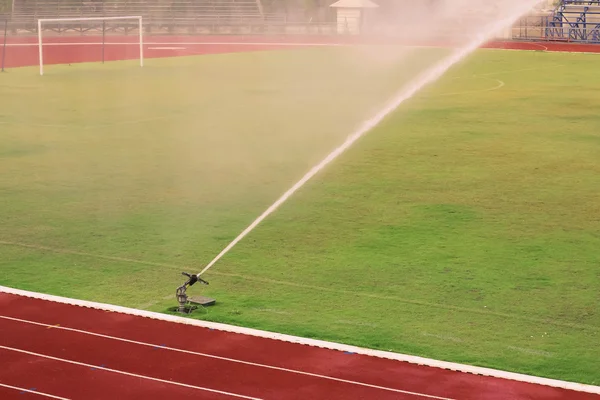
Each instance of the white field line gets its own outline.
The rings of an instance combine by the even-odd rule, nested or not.
[[[342,295],[349,295],[358,296],[369,299],[387,300],[401,302],[406,304],[450,310],[487,316],[515,319],[540,324],[549,324],[563,327],[593,330],[600,331],[600,328],[589,325],[573,323],[563,323],[559,321],[524,316],[502,312],[461,307],[447,304],[433,303],[405,298],[389,295],[379,295],[375,293],[357,292],[314,285],[271,279],[217,271],[211,271],[213,275],[237,278],[257,282],[324,292],[335,293]],[[186,267],[169,264],[115,256],[108,256],[104,255],[38,245],[0,240],[0,245],[16,246],[26,248],[63,254],[67,254],[98,259],[121,262],[125,262],[142,265],[152,266],[180,271],[186,269]],[[142,308],[149,307],[163,300],[161,300],[145,303],[145,307],[137,307]],[[167,299],[166,295],[161,299]]]
[[[35,127],[58,128],[62,129],[67,128],[90,129],[94,129],[126,125],[152,122],[162,120],[175,119],[181,117],[177,115],[167,115],[163,116],[160,116],[135,120],[128,120],[118,121],[111,123],[104,123],[84,125],[78,124],[45,124],[33,123],[18,121],[0,121],[0,124],[5,125],[14,125]]]
[[[165,350],[182,353],[209,358],[256,367],[280,371],[300,375],[306,376],[359,386],[405,394],[421,397],[440,400],[456,400],[453,399],[387,387],[355,381],[319,374],[252,362],[204,353],[175,348],[160,345],[161,350]],[[101,334],[83,330],[48,324],[27,320],[4,316],[0,315],[0,318],[18,322],[41,326],[48,328],[73,332],[138,345],[154,348],[159,346],[159,344],[154,344]]]
[[[537,43],[531,42],[526,42],[529,44],[540,47],[541,48],[543,49],[541,50],[547,51],[549,50],[547,46]]]
[[[563,64],[555,64],[557,65],[552,65],[540,67],[533,67],[525,68],[514,70],[507,70],[490,72],[488,73],[478,74],[475,76],[481,77],[485,77],[497,75],[513,73],[520,72],[525,72],[541,70],[548,69],[552,69],[566,66]]]
[[[193,389],[226,395],[233,397],[251,400],[263,400],[261,399],[232,393],[204,387],[197,386],[176,382],[127,372],[90,364],[46,355],[15,348],[0,345],[0,349],[6,350],[48,359],[75,365],[87,367],[114,373],[125,375],[137,378],[149,380]]]
[[[141,310],[114,305],[68,298],[0,286],[0,292],[66,304],[126,314],[164,321],[202,327],[211,329],[282,341],[347,352],[382,358],[467,373],[517,381],[596,394],[600,394],[600,386],[596,386],[545,378],[473,366],[430,359],[421,357],[370,349],[313,339],[303,338],[295,336],[224,324],[211,322]]]
[[[62,129],[66,128],[95,129],[132,124],[137,124],[169,119],[178,118],[178,116],[169,115],[135,120],[118,121],[111,123],[85,125],[71,124],[42,124],[16,121],[12,122],[0,120],[0,125],[15,125],[35,127],[41,127]],[[480,93],[492,91],[499,89],[505,85],[502,81],[492,78],[487,78],[499,82],[499,85],[490,88],[467,91],[454,92],[428,95],[422,96],[428,98],[455,95]],[[481,77],[486,78],[485,74],[481,75],[475,75],[469,78],[474,78]],[[466,79],[467,77],[459,79]]]
[[[438,94],[433,94],[429,96],[422,96],[427,98],[434,97],[439,97],[455,95],[470,94],[480,93],[494,91],[500,89],[505,86],[505,82],[498,79],[481,76],[483,78],[489,79],[498,82],[495,86],[489,88],[481,89],[466,91],[453,92],[449,92]],[[474,78],[479,76],[475,75]]]
[[[0,387],[3,387],[29,393],[38,395],[54,399],[63,400],[71,400],[66,398],[53,395],[42,392],[36,390],[32,390],[23,388],[0,383]]]
[[[600,56],[600,51],[598,52],[571,51],[567,51],[561,50],[562,51],[552,50],[547,50],[549,51],[541,50],[518,49],[513,49],[491,48],[482,48],[478,50],[497,51],[503,51],[526,52],[539,52],[541,51],[554,54],[554,53],[559,54],[578,54],[593,55]],[[599,47],[600,50],[600,44]]]
[[[17,122],[0,121],[0,124],[9,125],[17,125],[37,127],[62,128],[73,127],[77,127],[80,129],[92,129],[131,124],[144,123],[159,120],[174,118],[176,118],[171,115],[143,119],[119,121],[112,123],[85,125],[82,126],[61,124],[44,124]],[[468,77],[455,77],[450,79],[464,79],[480,77],[485,78],[494,75],[537,70],[551,68],[564,67],[560,64],[547,67],[539,67],[527,68],[516,70],[510,70],[479,74]],[[428,95],[422,96],[428,98],[455,95],[479,93],[497,90],[504,86],[504,82],[494,78],[500,85],[491,88],[468,91],[454,92]],[[199,53],[191,53],[188,55],[196,55]],[[155,303],[149,303],[149,306],[155,304]]]

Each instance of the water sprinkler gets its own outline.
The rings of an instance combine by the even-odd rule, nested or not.
[[[215,300],[205,297],[201,296],[197,297],[188,297],[186,292],[188,287],[192,286],[198,282],[205,285],[209,285],[208,282],[199,277],[199,275],[182,272],[182,275],[187,276],[188,280],[182,285],[177,288],[176,293],[176,297],[179,304],[178,312],[183,313],[189,313],[197,307],[192,305],[188,306],[188,303],[194,304],[198,304],[202,306],[207,306],[215,304]]]

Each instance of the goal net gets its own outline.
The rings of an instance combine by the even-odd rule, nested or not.
[[[67,18],[38,19],[38,43],[40,75],[44,75],[44,64],[69,64],[73,62],[87,62],[124,59],[135,59],[139,58],[140,66],[143,66],[143,20],[141,16],[116,16],[112,17]]]

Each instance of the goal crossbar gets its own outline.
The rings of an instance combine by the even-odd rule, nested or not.
[[[130,20],[138,20],[139,36],[140,66],[143,67],[143,16],[115,16],[113,17],[90,17],[68,18],[46,18],[38,19],[38,43],[39,53],[40,75],[44,74],[43,65],[43,49],[42,28],[42,24],[48,22],[50,23],[55,22],[75,22],[98,21]],[[104,28],[103,30],[103,47],[104,45]]]

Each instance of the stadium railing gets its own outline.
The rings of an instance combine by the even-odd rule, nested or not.
[[[139,15],[143,16],[145,28],[149,34],[180,33],[251,33],[274,32],[283,33],[296,30],[319,33],[321,31],[330,29],[334,24],[330,22],[319,23],[300,21],[287,21],[285,16],[280,14],[264,14],[259,2],[252,0],[218,1],[214,0],[201,2],[197,1],[177,0],[167,4],[136,0],[126,1],[84,2],[76,4],[59,1],[50,1],[38,0],[16,8],[13,14],[11,29],[11,34],[34,34],[36,29],[35,21],[40,18],[55,18]]]
[[[79,7],[66,7],[60,2],[55,3],[45,2],[43,7],[38,5],[35,9],[18,9],[13,14],[9,29],[12,35],[20,35],[35,34],[37,28],[36,21],[41,18],[56,18],[112,16],[127,15],[141,15],[144,19],[144,26],[147,34],[217,33],[221,34],[286,33],[334,33],[336,26],[335,22],[319,22],[296,20],[291,20],[280,14],[264,14],[256,7],[256,3],[253,1],[239,4],[253,4],[254,7],[233,8],[210,6],[184,1],[176,1],[168,5],[152,4],[140,1],[118,2],[104,2],[102,7],[85,6]],[[83,27],[78,28],[71,24],[63,29],[57,28],[60,33],[84,33],[90,27]]]
[[[257,34],[323,34],[330,35],[343,33],[334,18],[318,21],[306,18],[291,19],[285,14],[264,13],[256,0],[221,1],[217,0],[174,0],[168,3],[134,0],[119,1],[111,0],[99,2],[69,2],[53,0],[28,1],[22,6],[16,7],[9,25],[9,35],[29,35],[37,33],[37,18],[95,17],[100,16],[143,15],[145,33],[150,35],[179,34],[242,34],[246,35]],[[600,42],[600,0],[564,0],[556,10],[539,10],[520,19],[512,28],[512,39],[523,40],[561,40],[591,42]],[[79,26],[70,23],[68,26],[50,26],[46,29],[62,34],[84,34],[98,30],[97,26],[86,24]],[[121,27],[113,25],[108,33],[128,33],[131,29],[125,25]]]
[[[513,37],[517,39],[533,40],[556,41],[587,43],[600,43],[600,0],[572,0],[562,2],[553,10],[535,15],[529,15],[521,18],[515,27]]]

